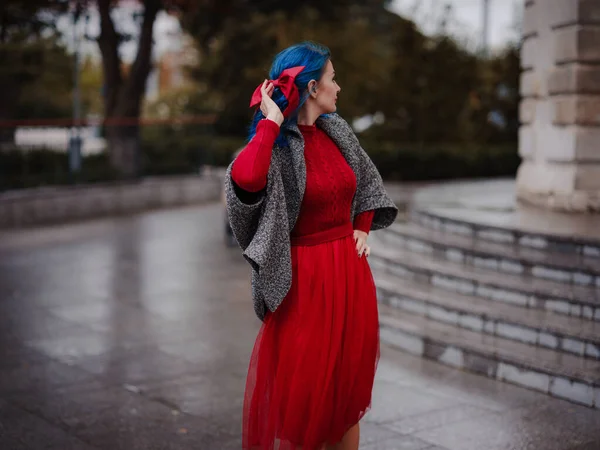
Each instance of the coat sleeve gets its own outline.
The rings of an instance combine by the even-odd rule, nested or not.
[[[263,205],[266,193],[264,191],[259,193],[252,193],[250,198],[247,192],[238,187],[233,180],[231,174],[233,163],[232,161],[227,170],[225,176],[225,186],[226,206],[228,218],[233,234],[241,248],[245,251],[251,242],[258,227],[261,209]]]
[[[398,213],[398,208],[387,193],[384,186],[382,178],[372,160],[358,142],[358,138],[355,137],[358,151],[360,172],[357,182],[356,204],[355,217],[364,212],[372,210],[374,211],[373,219],[371,225],[371,230],[376,230],[388,227],[395,221]]]

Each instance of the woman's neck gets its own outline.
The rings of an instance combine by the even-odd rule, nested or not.
[[[298,113],[298,117],[297,121],[298,125],[306,125],[310,126],[314,125],[317,119],[321,114],[321,113],[314,108],[312,104],[305,103]]]

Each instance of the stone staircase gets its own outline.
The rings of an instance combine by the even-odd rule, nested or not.
[[[451,218],[429,211],[413,211],[407,223],[397,223],[388,229],[372,233],[370,262],[378,289],[382,343],[452,366],[537,390],[578,403],[600,409],[600,242],[561,236],[548,235]]]

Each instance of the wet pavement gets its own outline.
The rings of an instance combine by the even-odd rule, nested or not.
[[[246,366],[259,324],[251,308],[248,266],[237,249],[223,246],[222,208],[215,204],[63,226],[0,233],[0,450],[37,449],[125,449],[184,449],[217,450],[240,449],[240,420]],[[523,389],[445,367],[383,347],[374,393],[373,407],[362,423],[361,450],[493,450],[497,449],[600,450],[600,412]]]

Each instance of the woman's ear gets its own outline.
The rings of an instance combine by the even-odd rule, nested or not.
[[[309,94],[313,97],[316,97],[317,84],[316,80],[310,80],[307,87],[308,87]]]

